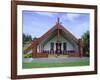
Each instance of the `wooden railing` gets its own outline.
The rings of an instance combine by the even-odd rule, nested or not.
[[[48,53],[32,53],[32,57],[35,58],[44,58],[48,57]]]
[[[56,53],[44,52],[40,53],[32,53],[32,57],[35,58],[47,58],[49,54],[58,54]],[[80,57],[80,56],[79,52],[69,51],[65,52],[64,52],[60,54],[57,55],[68,55],[70,57]]]

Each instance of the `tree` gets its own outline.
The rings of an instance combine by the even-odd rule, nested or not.
[[[25,43],[32,41],[32,39],[31,35],[26,35],[24,32],[23,35],[23,44],[27,44]]]
[[[84,46],[83,50],[84,54],[84,56],[89,56],[90,55],[89,51],[90,53],[90,41],[89,37],[90,39],[89,31],[86,31],[82,36],[82,38]]]

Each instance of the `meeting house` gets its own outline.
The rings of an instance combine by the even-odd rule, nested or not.
[[[57,21],[54,26],[50,29],[44,34],[40,37],[38,38],[34,38],[30,44],[24,51],[25,54],[29,53],[32,54],[33,59],[34,58],[45,58],[49,56],[50,55],[54,55],[58,56],[63,55],[67,55],[69,57],[82,57],[83,55],[83,44],[82,39],[78,39],[69,31],[62,25],[58,17]]]

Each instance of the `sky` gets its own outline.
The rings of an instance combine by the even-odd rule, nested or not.
[[[74,13],[62,12],[64,13],[60,12],[45,12],[29,11],[23,10],[22,15],[24,16],[22,16],[23,32],[24,33],[27,35],[31,35],[33,37],[31,38],[38,37],[36,38],[40,37],[45,33],[56,24],[58,18],[60,18],[61,25],[62,25],[77,38],[81,38],[82,35],[88,30],[89,30],[90,20],[90,14],[86,13],[78,13],[72,12]]]

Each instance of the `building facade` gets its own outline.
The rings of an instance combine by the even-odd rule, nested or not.
[[[81,39],[77,39],[74,35],[62,26],[60,22],[59,21],[59,17],[58,20],[55,25],[42,36],[39,38],[37,38],[33,39],[33,40],[30,46],[29,45],[25,51],[27,54],[27,52],[31,52],[33,57],[33,58],[44,57],[48,57],[48,53],[49,54],[64,55],[62,54],[66,55],[73,57],[82,57],[83,53],[83,44]]]

